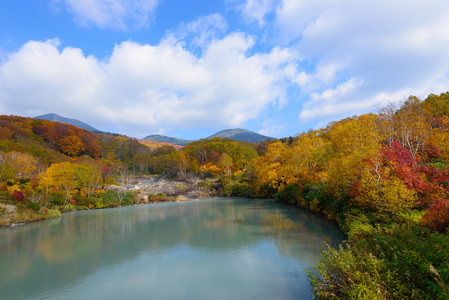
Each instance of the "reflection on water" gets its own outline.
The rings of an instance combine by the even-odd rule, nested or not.
[[[301,210],[294,209],[276,204],[269,200],[239,199],[214,199],[182,203],[169,203],[144,206],[88,211],[66,214],[61,218],[14,228],[0,230],[0,290],[2,299],[230,299],[311,299],[311,294],[305,269],[318,263],[321,251],[327,248],[325,243],[335,246],[344,238],[335,225],[320,217]]]

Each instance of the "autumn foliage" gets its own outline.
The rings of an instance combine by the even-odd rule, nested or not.
[[[42,120],[36,120],[30,123],[33,133],[43,138],[47,142],[51,144],[54,148],[69,156],[89,155],[94,158],[99,158],[101,153],[100,145],[95,137],[92,133],[74,126]]]
[[[429,207],[428,211],[424,215],[422,219],[422,224],[435,230],[442,233],[447,233],[449,226],[449,200],[441,200]]]
[[[327,127],[303,133],[293,137],[254,144],[218,138],[195,141],[184,147],[138,140],[117,134],[90,132],[67,124],[14,116],[0,116],[0,199],[28,206],[44,215],[53,209],[63,210],[101,208],[133,204],[133,193],[119,193],[104,190],[103,186],[119,181],[133,173],[156,174],[183,180],[207,179],[221,185],[224,196],[273,197],[278,201],[295,205],[324,214],[329,218],[337,221],[348,234],[348,248],[332,252],[321,268],[321,276],[314,277],[317,295],[343,295],[339,298],[368,298],[381,291],[386,298],[448,299],[449,295],[449,255],[447,234],[449,221],[449,92],[439,95],[429,95],[424,101],[412,96],[398,104],[389,104],[379,108],[377,112],[348,118],[329,123]],[[437,250],[430,249],[425,243],[430,239]]]

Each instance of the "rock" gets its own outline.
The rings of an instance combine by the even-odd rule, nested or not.
[[[127,185],[119,186],[121,185],[107,185],[106,190],[118,192],[124,189],[133,191],[136,195],[135,203],[145,204],[156,201],[155,199],[147,196],[151,194],[155,195],[162,194],[166,197],[158,197],[157,201],[185,201],[189,200],[209,198],[212,191],[207,191],[201,188],[198,184],[201,181],[173,181],[164,179],[164,177],[156,178],[148,176],[137,176],[139,177],[132,178]]]
[[[190,200],[188,198],[182,195],[178,195],[175,199],[176,202],[181,202]]]
[[[137,201],[140,203],[144,204],[148,204],[149,202],[149,200],[148,195],[142,194],[138,194],[136,197]]]
[[[0,203],[0,209],[5,209],[5,213],[9,214],[12,213],[16,213],[17,211],[17,207],[14,205],[12,205]]]

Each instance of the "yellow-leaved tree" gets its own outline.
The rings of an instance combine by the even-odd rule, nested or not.
[[[77,179],[75,173],[76,165],[68,162],[65,162],[57,164],[52,164],[40,177],[38,186],[42,191],[47,198],[49,194],[53,188],[62,189],[64,192],[64,203],[63,207],[66,207],[72,197],[72,195],[76,188],[79,187],[79,182],[75,179]]]

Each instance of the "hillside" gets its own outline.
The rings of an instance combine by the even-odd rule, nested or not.
[[[34,117],[34,119],[48,120],[48,121],[64,123],[78,127],[92,132],[101,132],[101,131],[81,121],[74,119],[64,117],[54,113],[48,113],[50,114],[46,114]]]
[[[215,134],[208,137],[208,139],[217,137],[226,138],[232,139],[236,141],[244,141],[256,143],[266,140],[275,139],[275,138],[270,137],[259,134],[248,130],[238,128],[236,129],[231,129],[223,130]]]
[[[143,138],[142,140],[155,141],[153,142],[164,143],[168,143],[180,146],[184,146],[188,144],[190,142],[192,142],[192,140],[187,140],[179,139],[171,137],[159,135],[150,135],[148,136]]]

